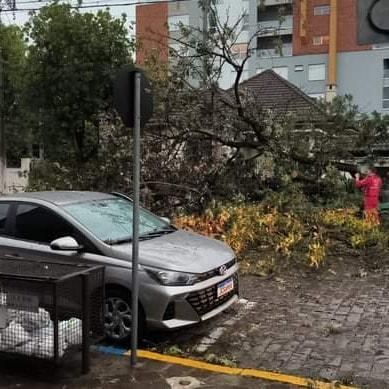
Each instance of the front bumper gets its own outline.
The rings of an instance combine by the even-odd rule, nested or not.
[[[148,328],[153,329],[173,329],[191,325],[207,320],[217,315],[229,307],[238,300],[239,290],[238,266],[234,265],[222,276],[217,276],[192,286],[178,287],[164,287],[160,285],[147,291],[148,297],[153,296],[153,301],[149,300],[146,304],[146,315]],[[224,281],[233,278],[234,286],[232,291],[220,297],[217,297],[217,286]]]

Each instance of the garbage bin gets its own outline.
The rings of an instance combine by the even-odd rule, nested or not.
[[[104,334],[104,267],[31,260],[23,259],[10,259],[0,257],[0,352],[24,355],[29,357],[50,360],[57,363],[68,353],[82,349],[82,370],[85,374],[89,369],[89,347],[91,340],[103,338]]]

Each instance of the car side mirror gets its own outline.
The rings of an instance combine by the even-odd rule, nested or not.
[[[50,243],[50,246],[52,250],[65,251],[80,251],[83,247],[72,237],[68,236],[66,237],[62,237],[55,240]]]
[[[167,222],[170,226],[171,222],[170,218],[166,217],[161,217],[159,218],[166,222]]]

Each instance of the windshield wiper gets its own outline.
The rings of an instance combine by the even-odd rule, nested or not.
[[[112,245],[124,243],[130,243],[132,242],[132,238],[128,237],[123,237],[125,238],[111,239],[104,240],[104,242],[110,245]]]
[[[155,230],[145,233],[139,236],[139,239],[148,239],[161,236],[167,234],[175,232],[177,230],[173,227],[166,227],[166,228]]]
[[[174,232],[177,230],[175,227],[171,226],[167,227],[160,229],[153,230],[151,231],[143,234],[139,236],[139,239],[142,240],[150,239],[156,237],[157,237]],[[124,243],[130,243],[133,241],[132,237],[123,237],[125,238],[112,239],[108,239],[104,240],[104,242],[110,245],[112,245]]]

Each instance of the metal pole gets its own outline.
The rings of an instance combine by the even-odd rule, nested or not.
[[[59,329],[58,308],[58,283],[54,281],[53,286],[53,315],[54,337],[54,362],[57,366],[59,362]],[[61,335],[64,336],[64,334]]]
[[[330,20],[329,29],[330,33],[329,40],[328,65],[327,87],[326,100],[329,102],[331,102],[337,94],[337,57],[338,25],[338,0],[330,0]]]
[[[131,365],[135,367],[137,360],[138,320],[138,297],[139,293],[138,276],[139,248],[139,206],[140,184],[140,97],[141,75],[138,71],[135,74],[134,118],[133,145],[133,190],[134,194],[133,201],[133,231],[132,254],[132,314],[131,337]]]
[[[203,42],[202,41],[204,49],[205,48],[207,44],[208,38],[208,19],[209,9],[210,3],[209,5],[209,0],[203,0],[202,15],[203,23],[202,32],[203,34],[202,38]],[[209,56],[205,55],[203,57],[203,84],[205,85],[207,79],[208,57]]]
[[[81,275],[82,287],[82,374],[88,374],[90,370],[90,294],[89,281],[90,273]]]
[[[4,192],[5,186],[5,179],[6,157],[5,137],[4,120],[4,111],[5,111],[4,107],[5,103],[4,98],[4,68],[1,43],[0,41],[0,194]],[[2,27],[1,20],[0,22],[0,30]]]

